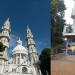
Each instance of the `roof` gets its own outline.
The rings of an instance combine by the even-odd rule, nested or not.
[[[20,53],[28,54],[28,50],[24,47],[22,45],[22,40],[21,42],[20,37],[18,41],[17,40],[17,45],[13,50],[13,54]]]

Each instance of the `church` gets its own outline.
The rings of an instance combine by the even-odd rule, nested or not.
[[[33,35],[30,28],[28,26],[27,28],[26,37],[27,47],[26,48],[22,45],[22,41],[19,36],[19,39],[15,42],[17,42],[16,47],[14,47],[14,49],[12,51],[12,56],[9,60],[7,54],[9,48],[9,44],[11,31],[11,27],[9,19],[9,17],[4,23],[1,29],[0,36],[0,42],[2,42],[5,47],[5,50],[2,52],[0,52],[0,75],[42,75],[41,72],[39,64],[40,62],[39,63],[39,58],[37,52],[37,50],[35,46],[35,42],[33,38]]]

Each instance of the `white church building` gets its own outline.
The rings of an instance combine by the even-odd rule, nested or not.
[[[26,40],[27,44],[27,48],[25,48],[22,44],[22,42],[20,38],[16,41],[17,43],[15,48],[14,46],[14,49],[12,51],[12,58],[10,59],[8,59],[7,52],[8,52],[10,37],[11,27],[9,19],[7,19],[4,23],[1,30],[0,36],[0,40],[6,48],[5,49],[3,52],[0,52],[0,75],[42,75],[40,69],[39,63],[39,59],[35,45],[35,41],[33,39],[33,35],[30,28],[28,27],[27,26]]]

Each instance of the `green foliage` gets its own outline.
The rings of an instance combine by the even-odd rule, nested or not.
[[[51,1],[51,5],[52,11],[51,10],[52,14],[56,14],[57,10],[58,0],[53,0]]]
[[[58,0],[57,12],[58,13],[60,13],[60,16],[64,17],[64,10],[66,10],[64,3],[64,0]]]
[[[51,39],[52,45],[51,43],[52,47],[53,48],[61,44],[63,44],[62,36],[63,38],[62,34],[63,30],[63,28],[65,24],[65,20],[63,19],[64,15],[64,10],[66,9],[64,3],[64,1],[62,0],[52,0],[51,4],[52,8],[51,16],[52,14],[51,21],[52,26],[51,29]]]
[[[5,47],[2,43],[1,41],[0,44],[0,52],[3,52],[5,49]]]
[[[57,53],[63,53],[64,45],[59,45],[56,47]]]
[[[47,75],[48,72],[48,75],[50,75],[50,48],[46,48],[44,49],[43,50],[40,56],[40,60],[41,64],[40,63],[41,70],[43,75]]]

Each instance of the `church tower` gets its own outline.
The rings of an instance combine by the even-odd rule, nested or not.
[[[35,41],[33,40],[33,36],[31,31],[29,27],[27,27],[27,33],[26,37],[27,41],[27,47],[29,51],[27,52],[29,52],[30,60],[32,64],[37,63],[39,61],[36,49],[35,45]]]
[[[40,69],[39,66],[39,59],[35,45],[35,41],[33,39],[33,35],[30,28],[27,26],[27,33],[26,38],[28,51],[29,57],[29,59],[31,63],[35,68],[36,72],[36,75],[41,75]]]
[[[10,34],[9,36],[10,32],[10,24],[9,17],[4,23],[4,24],[1,30],[0,36],[0,40],[6,48],[5,49],[3,56],[5,58],[7,58],[7,51],[9,47],[9,46]]]

